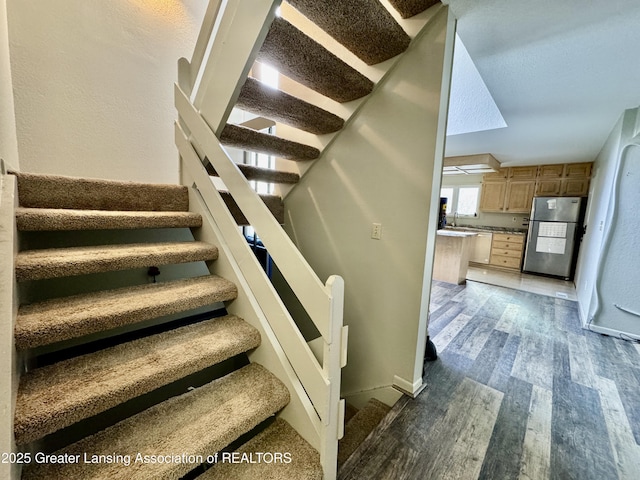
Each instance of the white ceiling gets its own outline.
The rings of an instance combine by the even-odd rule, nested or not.
[[[506,128],[447,136],[446,155],[452,156],[491,152],[504,165],[577,162],[594,160],[623,111],[640,105],[640,0],[445,0],[458,20],[457,31],[507,124]]]

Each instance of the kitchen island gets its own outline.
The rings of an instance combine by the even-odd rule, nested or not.
[[[465,283],[472,246],[473,238],[479,233],[471,231],[461,231],[440,229],[437,233],[433,273],[432,278],[439,281],[455,284],[461,284]]]

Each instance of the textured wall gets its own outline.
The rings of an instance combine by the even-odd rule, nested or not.
[[[182,56],[191,57],[206,4],[198,0],[7,0],[7,4],[19,150],[21,154],[21,169],[25,171],[115,179],[157,182],[177,182],[177,154],[173,140],[173,122],[176,116],[173,106],[173,84],[177,77],[177,59]]]
[[[4,159],[5,163],[9,166],[17,169],[19,166],[17,141],[15,127],[14,104],[13,98],[9,51],[8,31],[6,13],[6,0],[0,0],[0,158]]]
[[[638,176],[639,147],[634,147],[624,157],[620,157],[623,149],[638,132],[638,123],[640,119],[640,108],[626,110],[610,135],[595,163],[595,177],[592,182],[586,219],[587,229],[580,252],[576,282],[579,305],[583,323],[593,318],[593,326],[608,329],[607,333],[626,332],[640,336],[640,319],[629,314],[623,313],[613,307],[614,302],[636,311],[639,307],[636,294],[638,280],[637,241],[637,180],[631,180]],[[614,182],[621,168],[619,192],[614,192]],[[598,282],[599,298],[594,288]],[[613,215],[614,207],[616,211],[615,220]]]

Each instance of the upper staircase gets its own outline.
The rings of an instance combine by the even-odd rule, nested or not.
[[[260,171],[239,163],[240,170],[250,180],[278,184],[295,184],[299,178],[295,171],[308,170],[309,164],[302,168],[283,164],[281,160],[308,163],[320,157],[322,140],[311,145],[277,135],[278,124],[323,137],[334,135],[343,128],[348,118],[336,105],[362,100],[374,90],[375,82],[284,17],[301,15],[348,50],[365,65],[376,65],[398,56],[408,48],[411,38],[379,0],[333,1],[292,0],[282,3],[280,16],[275,16],[272,9],[266,13],[265,24],[257,36],[257,41],[245,65],[252,68],[248,76],[241,75],[237,80],[238,84],[229,99],[229,106],[269,120],[276,125],[276,134],[266,133],[238,124],[226,123],[226,115],[215,119],[206,118],[206,105],[212,98],[203,99],[201,111],[209,124],[221,123],[220,129],[214,131],[222,145],[250,152],[256,152],[277,157],[282,169],[276,173],[267,169]],[[322,106],[315,105],[286,91],[268,86],[252,76],[256,71],[259,75],[261,65],[267,65],[286,78],[286,85],[297,85],[315,92],[323,97]],[[410,18],[439,3],[439,0],[393,0],[391,4],[401,18]],[[198,45],[191,64],[183,59],[183,79],[190,78],[198,66]],[[208,163],[213,159],[207,158],[203,161],[210,174],[217,176],[215,168]],[[193,86],[188,80],[180,85],[188,95]],[[280,1],[270,1],[263,4],[278,6]],[[199,89],[204,90],[208,85],[201,85]],[[294,8],[297,13],[288,15]]]

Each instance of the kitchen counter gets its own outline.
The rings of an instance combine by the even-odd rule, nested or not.
[[[471,244],[473,237],[477,236],[477,232],[471,231],[461,231],[449,229],[441,229],[437,233],[433,272],[433,279],[436,280],[456,284],[465,284],[471,250]]]

